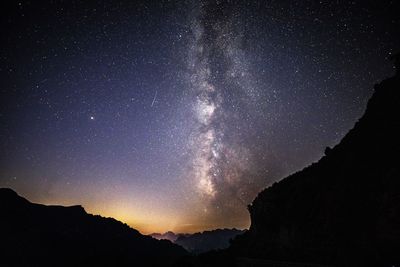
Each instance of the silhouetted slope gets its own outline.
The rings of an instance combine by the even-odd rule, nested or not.
[[[174,243],[179,245],[183,247],[187,250],[194,253],[200,253],[212,250],[223,249],[227,248],[230,244],[230,240],[237,236],[237,235],[242,234],[246,231],[243,230],[233,229],[218,229],[210,231],[206,231],[189,235],[181,235],[176,239]]]
[[[137,231],[114,219],[87,214],[81,206],[64,207],[60,206],[49,206],[34,204],[19,196],[10,189],[0,188],[0,195],[0,266],[167,266],[181,256],[186,254],[184,249],[168,241],[159,241],[147,236],[143,236]]]
[[[326,263],[344,266],[399,266],[400,262],[400,165],[399,161],[400,149],[400,76],[398,75],[375,86],[375,91],[367,106],[366,112],[339,144],[332,149],[326,149],[326,155],[318,162],[286,178],[261,192],[249,207],[251,218],[251,226],[249,231],[235,240],[229,252],[231,256]]]

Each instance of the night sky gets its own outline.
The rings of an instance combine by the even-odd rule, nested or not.
[[[60,1],[9,1],[1,4],[1,74],[0,139],[0,187],[10,187],[33,202],[67,205],[82,204],[88,212],[118,218],[144,233],[167,231],[191,232],[224,227],[247,228],[250,223],[247,206],[263,188],[318,160],[326,147],[336,145],[362,114],[377,82],[392,75],[394,71],[388,57],[400,48],[400,19],[395,13],[399,8],[395,1],[147,1]]]

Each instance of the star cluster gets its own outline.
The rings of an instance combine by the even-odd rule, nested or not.
[[[118,218],[145,233],[161,231],[191,232],[222,227],[248,228],[250,222],[246,207],[263,188],[319,159],[326,147],[337,143],[361,115],[373,90],[373,84],[393,74],[393,67],[387,59],[400,48],[400,20],[396,12],[399,8],[397,1],[188,1],[163,1],[100,1],[93,3],[78,1],[17,1],[2,5],[1,25],[4,30],[1,52],[0,163],[0,186],[13,188],[32,201],[49,204],[82,204],[89,212]]]

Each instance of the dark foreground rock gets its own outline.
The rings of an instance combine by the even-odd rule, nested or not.
[[[342,266],[400,266],[400,165],[399,161],[400,149],[400,74],[375,86],[375,91],[369,102],[365,113],[338,145],[331,149],[326,149],[326,155],[318,162],[284,179],[261,192],[249,207],[251,218],[251,226],[248,232],[236,239],[229,251],[229,257],[239,257],[301,262],[309,262]]]

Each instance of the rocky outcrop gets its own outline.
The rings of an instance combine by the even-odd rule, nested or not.
[[[342,266],[398,266],[400,262],[400,166],[399,162],[400,148],[400,74],[375,86],[375,91],[363,116],[336,147],[326,149],[325,156],[316,163],[284,179],[261,192],[249,207],[251,218],[251,226],[248,232],[235,240],[230,250],[230,255],[252,258],[266,258],[274,260],[321,263]]]

